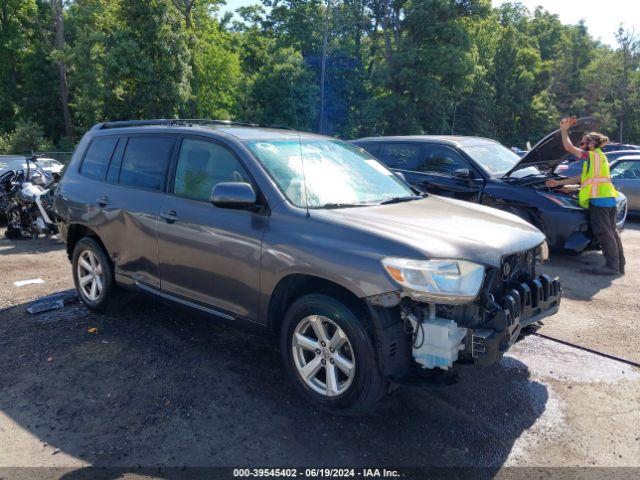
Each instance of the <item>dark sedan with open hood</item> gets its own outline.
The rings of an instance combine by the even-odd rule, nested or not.
[[[554,172],[565,154],[559,131],[555,131],[544,138],[522,158],[496,141],[477,137],[451,136],[403,136],[363,138],[352,142],[366,150],[402,176],[418,190],[435,194],[478,203],[514,213],[540,229],[545,234],[551,250],[578,253],[587,249],[600,248],[591,230],[587,211],[578,205],[576,194],[546,187],[545,180],[559,177]],[[571,140],[577,145],[584,133],[594,130],[595,122],[592,118],[582,118],[570,131]],[[618,228],[623,228],[627,210],[627,201],[623,194],[619,194],[617,200],[618,218]]]

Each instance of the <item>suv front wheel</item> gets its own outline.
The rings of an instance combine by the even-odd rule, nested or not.
[[[114,290],[114,283],[112,265],[103,248],[93,238],[85,237],[78,242],[73,251],[72,264],[74,282],[78,295],[84,304],[91,310],[97,312],[103,312],[106,308],[108,301]]]
[[[360,414],[369,411],[384,394],[384,382],[380,374],[374,347],[370,335],[354,310],[336,298],[319,294],[310,294],[302,297],[292,304],[286,313],[281,332],[281,349],[286,369],[298,392],[309,401],[321,408],[335,414]]]

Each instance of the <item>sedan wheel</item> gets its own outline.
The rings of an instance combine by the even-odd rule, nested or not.
[[[334,322],[326,317],[318,315],[311,315],[302,319],[295,329],[292,339],[292,352],[298,373],[305,384],[317,393],[329,397],[334,397],[342,394],[350,387],[355,376],[356,365],[352,347],[344,331]]]

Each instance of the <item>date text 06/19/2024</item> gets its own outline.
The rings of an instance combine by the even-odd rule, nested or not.
[[[361,468],[357,469],[349,468],[307,468],[303,469],[289,468],[237,468],[233,470],[233,477],[274,477],[305,478],[355,478],[359,477],[366,478],[390,478],[399,477],[402,475],[396,470],[381,468]]]

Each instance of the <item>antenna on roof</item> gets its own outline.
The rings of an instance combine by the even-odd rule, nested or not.
[[[301,140],[299,121],[297,112],[296,107],[294,102],[293,106],[293,110],[296,127],[296,131],[298,138],[298,142],[299,150],[302,172],[304,193],[306,213],[307,217],[310,217],[308,197],[305,168],[304,167],[304,158],[302,149]],[[292,89],[291,84],[287,78],[282,75],[283,80],[285,81],[287,85],[289,90],[290,98],[293,101],[294,98]]]

